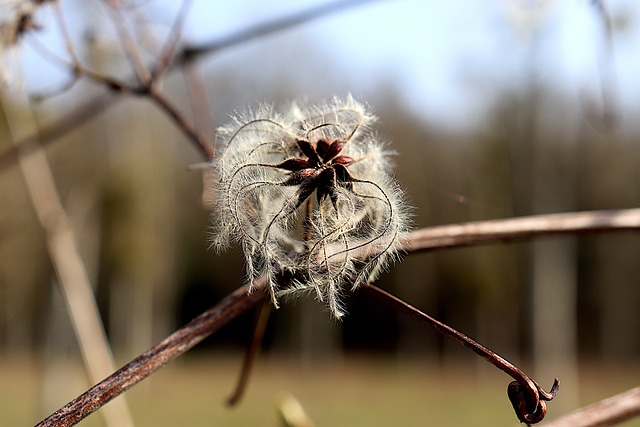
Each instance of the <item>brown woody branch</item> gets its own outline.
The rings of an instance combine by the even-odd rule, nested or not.
[[[529,216],[514,218],[472,222],[424,228],[409,233],[402,239],[401,250],[408,252],[425,251],[447,248],[502,242],[508,242],[538,237],[568,234],[578,234],[633,230],[640,230],[640,208],[633,209],[575,212]]]
[[[545,424],[545,427],[599,427],[612,426],[640,415],[640,386],[627,391],[576,410],[560,417]]]
[[[39,423],[36,427],[72,426],[120,394],[150,375],[164,365],[182,354],[247,310],[265,299],[264,283],[260,283],[252,294],[248,294],[246,286],[239,288],[219,303],[113,374]],[[408,234],[404,237],[402,249],[407,252],[413,252],[482,244],[500,241],[504,242],[551,235],[587,233],[628,230],[640,230],[640,208],[626,210],[582,212],[532,216],[512,219],[487,221],[428,228],[424,228]],[[631,403],[624,413],[634,415],[640,411],[640,398],[624,400]],[[591,427],[610,424],[579,424],[584,427]],[[558,424],[557,427],[571,424]]]
[[[229,322],[267,298],[264,288],[264,283],[256,284],[253,292],[248,293],[248,288],[244,286],[239,288],[213,307],[194,319],[185,326],[179,329],[164,340],[136,358],[101,382],[67,404],[36,425],[36,427],[66,427],[74,425],[122,393],[147,377],[172,360],[178,357],[221,328]]]

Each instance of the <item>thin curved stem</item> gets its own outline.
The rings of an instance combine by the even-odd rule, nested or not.
[[[235,291],[218,304],[107,378],[42,421],[36,427],[72,426],[126,390],[150,375],[168,362],[176,358],[235,318],[268,297],[264,290],[266,282],[263,278],[252,283],[253,292],[248,294],[249,285],[244,286]],[[471,223],[471,236],[466,236],[459,231],[465,224],[450,226],[425,228],[403,236],[403,250],[409,252],[476,245],[499,241],[510,241],[553,234],[572,234],[622,230],[640,229],[640,209],[570,213],[518,218],[511,220],[499,220]],[[386,298],[389,305],[412,316],[422,322],[429,323],[424,314],[394,297]],[[549,394],[541,389],[534,380],[522,383],[529,396],[538,395],[539,404],[552,398],[557,388],[553,386]],[[501,222],[510,226],[508,231],[500,233],[496,228]],[[432,327],[437,330],[449,327],[433,319]],[[632,416],[638,413],[640,405],[636,402],[629,411]],[[587,427],[612,425],[610,424],[580,424]],[[373,294],[372,286],[368,285],[360,288]]]
[[[508,389],[509,398],[520,421],[531,424],[541,421],[546,413],[546,405],[544,401],[552,400],[555,396],[559,387],[558,378],[555,379],[550,392],[545,391],[532,379],[516,366],[501,356],[490,350],[464,334],[432,317],[385,291],[371,284],[361,286],[363,290],[397,310],[412,317],[416,320],[427,325],[436,331],[456,341],[477,354],[499,369],[511,376],[515,381],[509,384]]]
[[[149,93],[151,100],[170,117],[171,117],[180,129],[192,142],[201,154],[208,160],[212,160],[214,157],[214,151],[213,147],[206,138],[201,135],[184,117],[166,97],[152,87],[151,86]]]
[[[234,390],[227,400],[227,405],[232,406],[237,405],[244,395],[255,361],[260,351],[271,310],[271,307],[265,298],[259,303],[256,314],[251,339],[246,351],[238,381]]]

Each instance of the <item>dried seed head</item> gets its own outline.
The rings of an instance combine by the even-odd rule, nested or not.
[[[313,290],[320,300],[326,301],[335,317],[343,316],[339,295],[345,286],[356,287],[375,278],[381,269],[395,254],[399,234],[407,229],[407,211],[402,201],[402,192],[389,173],[389,153],[372,133],[369,127],[375,119],[363,106],[350,96],[343,99],[335,98],[327,105],[303,108],[294,103],[287,112],[277,113],[268,105],[261,106],[218,130],[219,156],[214,164],[217,180],[214,220],[215,229],[214,246],[221,250],[233,239],[242,245],[246,260],[248,281],[253,282],[259,275],[267,277],[274,305],[281,296]],[[275,277],[278,272],[290,274],[296,279],[284,289],[279,286]]]

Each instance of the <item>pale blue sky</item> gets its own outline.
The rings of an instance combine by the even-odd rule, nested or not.
[[[578,98],[598,97],[603,63],[617,95],[623,104],[636,111],[640,106],[640,61],[640,33],[637,24],[640,13],[640,2],[632,0],[603,0],[614,20],[628,23],[619,31],[614,32],[613,61],[607,61],[602,25],[590,0],[449,0],[444,2],[432,0],[381,0],[339,13],[272,37],[273,48],[277,49],[280,40],[284,49],[291,48],[291,40],[300,40],[336,58],[335,64],[350,90],[356,93],[373,91],[381,76],[393,80],[409,104],[434,121],[449,123],[480,120],[485,109],[499,93],[495,90],[521,86],[523,81],[533,75],[542,82]],[[203,40],[314,5],[327,2],[319,0],[266,2],[254,0],[197,2],[191,17],[193,24],[187,37],[195,40]],[[300,61],[311,60],[314,52],[308,52],[309,58],[300,55]]]
[[[326,17],[222,54],[219,63],[232,69],[250,57],[258,58],[265,74],[278,74],[283,68],[294,77],[299,91],[312,91],[322,77],[322,68],[328,68],[326,81],[321,82],[329,92],[333,83],[337,93],[348,91],[365,96],[376,92],[378,85],[392,82],[405,101],[427,119],[446,125],[477,122],[502,89],[521,87],[523,80],[531,76],[572,96],[598,96],[604,41],[601,25],[589,0],[448,0],[380,0]],[[327,0],[285,0],[274,2],[251,0],[195,0],[185,36],[191,42],[205,41],[318,4]],[[640,43],[640,34],[637,23],[640,12],[640,3],[633,0],[604,0],[612,15],[628,23],[623,30],[614,34],[614,60],[606,62],[621,100],[635,112],[640,107],[640,56],[636,52]],[[159,28],[167,27],[178,2],[174,0],[158,0],[150,3],[155,9],[154,20]],[[80,21],[91,17],[91,12],[69,18],[73,27],[81,34],[88,28]],[[27,70],[27,87],[34,82],[42,88],[42,71]],[[249,62],[250,70],[259,83],[260,76],[255,63]],[[265,77],[264,86],[273,85],[274,76]],[[107,31],[108,25],[97,25],[97,31]],[[96,10],[92,22],[97,22],[100,11]],[[56,71],[50,71],[47,76],[55,77]]]

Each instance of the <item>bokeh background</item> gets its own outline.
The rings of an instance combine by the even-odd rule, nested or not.
[[[264,101],[285,106],[290,99],[323,100],[348,93],[369,104],[379,118],[378,133],[396,152],[396,173],[414,210],[414,227],[546,213],[637,207],[640,203],[640,59],[639,5],[632,0],[572,1],[535,0],[447,1],[390,0],[362,2],[334,13],[204,55],[194,66],[206,84],[212,129],[228,121],[231,114]],[[349,316],[339,324],[314,300],[292,302],[272,313],[262,354],[245,402],[233,411],[223,407],[251,333],[252,313],[242,317],[127,395],[137,425],[278,425],[274,409],[283,391],[296,395],[317,425],[518,425],[503,390],[508,378],[458,345],[357,292],[346,299]],[[144,98],[121,95],[104,98],[104,111],[46,145],[46,155],[78,243],[117,363],[121,365],[215,303],[243,282],[243,261],[239,248],[218,255],[208,249],[210,214],[202,200],[203,172],[187,168],[203,159],[168,118]],[[550,418],[640,383],[640,234],[627,232],[525,241],[407,256],[380,278],[379,285],[526,368],[546,388],[557,375],[562,381],[561,395],[550,406]],[[3,162],[0,175],[0,425],[30,425],[89,387],[69,316],[16,159]],[[17,123],[34,133],[32,113],[44,128],[88,100],[103,96],[104,87],[83,81],[43,102],[28,103],[25,95],[50,91],[69,81],[69,69],[43,57],[40,44],[64,57],[64,46],[52,11],[45,8],[35,16],[42,28],[26,37],[19,49],[5,49],[0,64],[10,76],[0,110],[0,149],[12,149],[10,123]],[[195,1],[186,22],[182,44],[205,45],[326,3],[315,1]],[[131,70],[101,2],[60,1],[81,61],[101,73],[127,77]],[[182,2],[154,1],[131,2],[129,14],[140,13],[139,32],[163,40]],[[163,85],[168,97],[191,119],[193,113],[185,76],[187,69],[173,71]],[[102,425],[96,414],[85,425]]]

